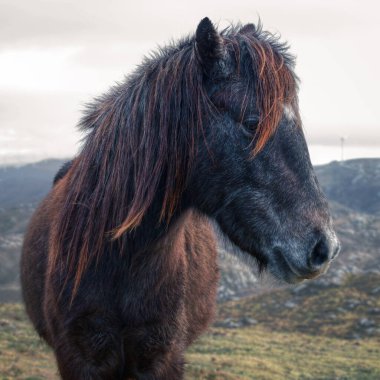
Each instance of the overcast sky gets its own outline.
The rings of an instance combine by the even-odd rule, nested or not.
[[[380,1],[324,0],[227,0],[210,1],[200,0],[185,1],[57,0],[0,0],[0,162],[21,154],[26,157],[67,156],[74,154],[80,137],[75,128],[84,104],[132,71],[142,58],[158,45],[194,32],[200,19],[207,16],[222,27],[236,21],[255,22],[261,17],[265,29],[278,33],[291,44],[291,50],[297,57],[297,72],[302,81],[300,93],[300,105],[306,133],[314,161],[319,162],[340,156],[339,151],[331,145],[338,145],[340,136],[347,136],[347,156],[380,156],[380,107],[379,103],[380,79]]]

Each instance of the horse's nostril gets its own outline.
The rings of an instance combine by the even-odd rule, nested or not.
[[[325,264],[329,259],[329,248],[324,238],[321,238],[314,247],[310,255],[310,267],[315,270],[319,268]]]

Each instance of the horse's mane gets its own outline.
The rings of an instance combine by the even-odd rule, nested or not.
[[[259,121],[257,125],[252,143],[252,157],[259,153],[276,130],[284,112],[284,106],[288,106],[292,110],[296,124],[301,125],[298,107],[298,77],[294,74],[295,58],[288,51],[289,48],[287,44],[279,41],[280,36],[262,30],[262,25],[260,19],[258,25],[248,24],[244,26],[239,25],[230,27],[223,31],[222,35],[229,45],[233,48],[239,67],[240,59],[242,55],[241,48],[243,43],[244,48],[247,49],[252,65],[248,65],[256,77],[254,80],[254,86],[247,84],[247,92],[245,97],[241,106],[241,115],[243,115],[249,99],[249,91],[253,86],[257,101],[256,105],[260,115]]]
[[[52,228],[49,249],[49,274],[53,274],[58,267],[67,267],[74,278],[74,295],[81,279],[90,262],[98,259],[105,249],[105,245],[115,243],[139,226],[159,191],[163,194],[160,221],[169,221],[185,188],[197,150],[196,142],[203,133],[203,127],[217,112],[205,91],[203,69],[196,52],[194,38],[187,38],[162,50],[144,61],[134,74],[89,105],[80,125],[81,129],[87,133],[82,149],[66,176],[55,185],[64,194]],[[289,102],[297,113],[296,77],[293,72],[293,59],[287,52],[287,47],[271,35],[252,25],[243,27],[231,27],[221,33],[225,45],[234,50],[238,66],[241,55],[240,49],[243,42],[251,58],[256,80],[257,107],[261,115],[252,150],[253,154],[258,153],[273,134],[283,113],[283,105]]]

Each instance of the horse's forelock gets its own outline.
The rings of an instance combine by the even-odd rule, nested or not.
[[[259,57],[256,69],[258,73],[256,84],[257,107],[260,115],[259,121],[255,135],[255,143],[252,152],[253,156],[262,150],[266,143],[276,130],[283,115],[284,105],[289,106],[293,109],[296,115],[298,115],[297,80],[293,72],[286,62],[286,58],[280,53],[266,40],[262,41],[253,38],[248,45],[251,54],[255,53]],[[298,123],[300,118],[297,118]]]
[[[262,31],[262,27],[261,22],[256,26],[250,23],[237,29],[233,28],[230,33],[226,32],[226,38],[233,49],[238,68],[242,65],[242,60],[249,59],[253,70],[248,75],[252,78],[251,82],[255,84],[255,93],[257,101],[256,105],[259,115],[259,121],[254,136],[252,147],[252,157],[259,153],[263,148],[276,130],[282,117],[284,110],[284,106],[288,106],[294,112],[296,124],[301,125],[298,110],[298,98],[297,94],[298,84],[298,79],[293,71],[294,63],[294,57],[288,53],[288,48],[287,44],[279,42],[279,38],[267,32]],[[248,101],[248,97],[244,97],[241,106],[241,110],[240,114],[243,115]],[[249,54],[244,54],[240,51],[243,47]]]

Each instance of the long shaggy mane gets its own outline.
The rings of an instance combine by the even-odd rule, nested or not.
[[[80,153],[75,159],[67,175],[56,184],[62,196],[60,208],[51,232],[49,252],[49,272],[51,276],[58,268],[65,268],[72,274],[74,295],[90,262],[97,259],[106,251],[105,246],[133,235],[135,229],[139,226],[158,193],[162,194],[162,203],[160,209],[160,221],[168,222],[175,211],[188,180],[197,151],[196,141],[204,135],[204,127],[218,112],[209,98],[204,85],[204,74],[195,49],[195,38],[189,37],[176,44],[163,48],[145,60],[138,69],[121,84],[115,86],[106,94],[89,104],[79,127],[87,134]],[[283,113],[283,104],[290,104],[297,113],[297,80],[293,72],[293,58],[288,54],[286,45],[279,43],[278,38],[250,24],[245,26],[231,27],[220,33],[223,43],[228,49],[232,49],[239,68],[242,45],[248,51],[252,64],[260,119],[256,132],[252,155],[257,154],[275,131]]]

